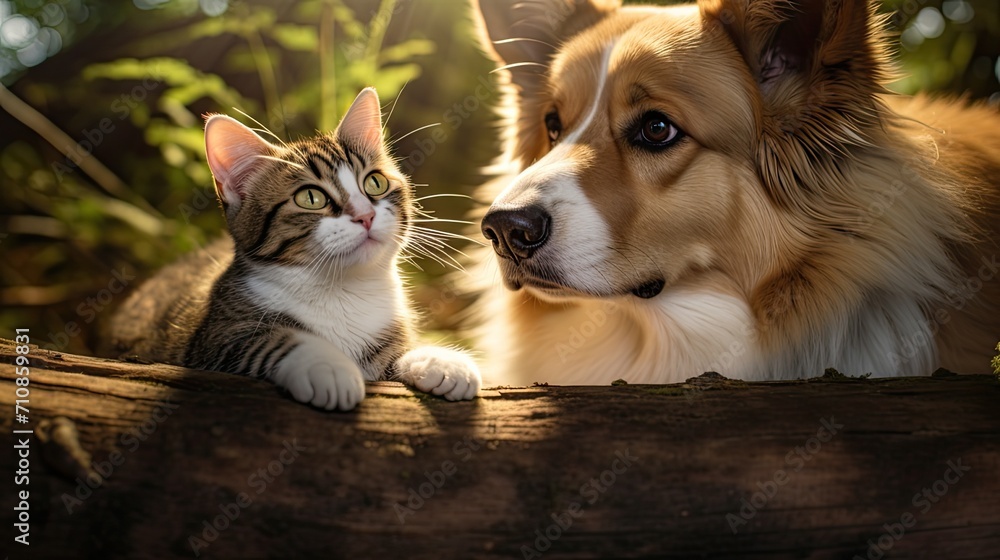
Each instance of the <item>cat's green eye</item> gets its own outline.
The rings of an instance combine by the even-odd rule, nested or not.
[[[378,197],[383,195],[389,190],[389,181],[385,176],[378,172],[373,172],[367,176],[364,182],[364,190],[367,195],[374,197]]]
[[[312,187],[306,187],[297,191],[294,196],[294,201],[300,208],[311,210],[316,210],[324,208],[328,202],[327,196],[322,190]]]

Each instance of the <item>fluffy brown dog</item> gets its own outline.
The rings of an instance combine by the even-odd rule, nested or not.
[[[488,187],[491,204],[481,226],[496,253],[504,288],[489,293],[482,340],[496,380],[515,382],[541,380],[567,384],[603,384],[622,376],[631,382],[672,383],[711,369],[735,378],[759,380],[814,376],[831,366],[849,374],[924,375],[940,366],[963,372],[984,372],[1000,334],[1000,117],[995,109],[951,100],[911,99],[890,94],[884,87],[890,75],[883,23],[865,0],[719,0],[678,7],[621,7],[613,0],[479,0],[474,10],[489,50],[510,80],[503,108],[508,139],[503,178]]]

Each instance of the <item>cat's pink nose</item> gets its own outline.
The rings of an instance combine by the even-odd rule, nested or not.
[[[373,220],[375,216],[375,211],[371,211],[367,213],[360,216],[354,216],[353,222],[361,224],[365,227],[366,231],[371,229]]]

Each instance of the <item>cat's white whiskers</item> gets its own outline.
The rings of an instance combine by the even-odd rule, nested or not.
[[[517,42],[532,42],[536,43],[541,44],[548,47],[554,51],[558,49],[558,47],[553,45],[552,44],[538,39],[525,37],[514,37],[516,38],[511,38],[493,41],[492,43],[495,45],[500,45]]]
[[[300,170],[306,170],[306,167],[298,163],[287,160],[273,156],[265,155],[255,155],[254,158],[260,159],[264,159],[281,163],[294,167]]]
[[[459,263],[450,253],[457,253],[469,259],[469,256],[454,248],[446,244],[440,245],[425,245],[427,244],[421,246],[425,250],[433,252],[435,251],[453,264],[458,270],[464,270],[464,266]]]
[[[491,74],[505,70],[522,67],[539,67],[543,69],[548,69],[549,65],[535,62],[526,61],[524,62],[519,62],[513,63],[498,67],[490,72]]]
[[[420,271],[424,272],[423,268],[419,266],[414,257],[410,255],[405,254],[405,252],[401,252],[397,258],[401,261],[406,263]],[[399,239],[401,246],[406,240]]]
[[[393,101],[388,114],[385,119],[382,129],[383,137],[384,135],[397,104],[410,80],[408,80],[401,86],[397,95]]]
[[[464,270],[462,264],[453,257],[447,250],[460,253],[468,257],[439,239],[424,235],[418,232],[413,232],[411,242],[407,245],[407,249],[416,252],[441,264],[446,267],[453,266],[459,270]],[[447,259],[448,263],[441,259]]]
[[[424,258],[430,258],[435,259],[434,255],[429,254],[429,249],[422,244],[419,239],[409,239],[403,251],[409,252]]]
[[[416,133],[433,127],[439,126],[443,123],[437,122],[439,123],[434,123],[423,126],[409,132],[401,136],[390,141],[390,145],[394,145],[400,141],[411,135]]]
[[[233,109],[259,126],[261,128],[254,129],[250,129],[256,131],[263,132],[272,137],[279,142],[282,146],[286,146],[288,144],[285,141],[274,133],[259,121],[245,112],[238,108],[233,107]]]
[[[415,239],[425,240],[434,243],[438,245],[442,245],[450,249],[455,250],[448,246],[446,240],[455,238],[462,239],[462,237],[457,234],[452,234],[456,237],[449,237],[442,232],[431,230],[426,230],[424,231],[412,231],[411,233]]]
[[[463,220],[448,219],[432,217],[431,218],[421,219],[415,219],[410,222],[417,223],[428,223],[432,222],[449,223],[453,223],[467,225],[474,225],[474,222]]]
[[[446,261],[434,254],[428,251],[421,249],[414,249],[418,255],[419,255],[423,258],[426,258],[434,261],[438,263],[442,266],[448,268],[452,266],[449,262]]]
[[[444,193],[439,193],[415,198],[414,201],[419,202],[425,200],[436,198],[449,197],[462,198],[472,200],[471,196],[462,194]],[[417,186],[429,186],[425,184],[426,185],[414,185]]]
[[[444,231],[418,226],[411,226],[412,229],[418,232],[438,236],[464,241],[485,247],[485,243],[458,233]]]

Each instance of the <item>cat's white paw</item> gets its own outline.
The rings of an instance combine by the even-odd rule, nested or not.
[[[317,344],[303,343],[282,360],[272,378],[275,383],[287,389],[297,401],[328,410],[337,409],[343,411],[352,410],[365,398],[365,385],[362,373],[356,364],[340,351],[330,349],[328,343],[325,347],[317,348]]]
[[[465,352],[433,346],[425,346],[407,352],[397,362],[398,379],[422,391],[441,396],[452,401],[473,399],[477,394],[482,384],[480,372],[474,361]]]

